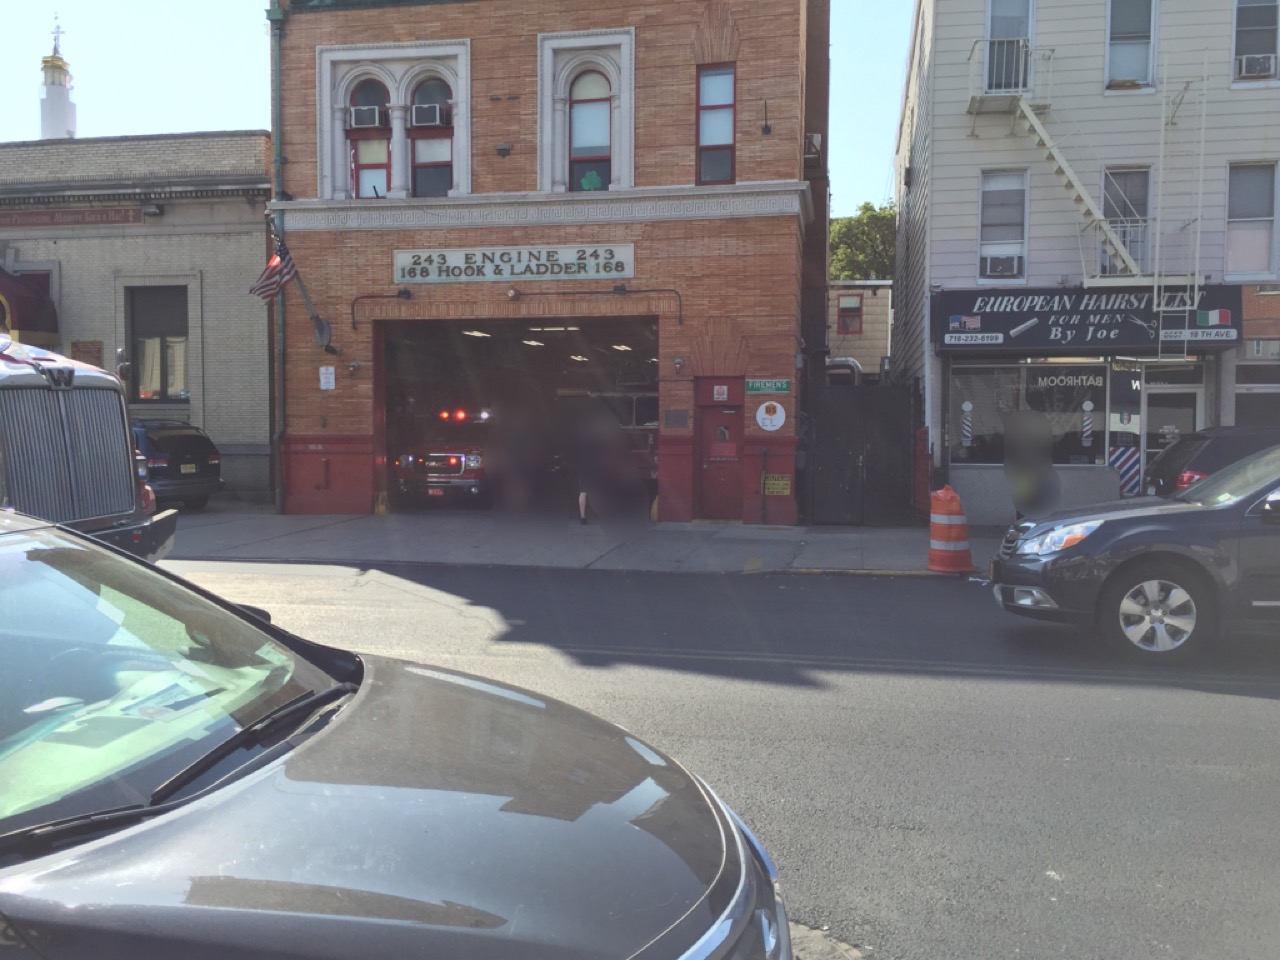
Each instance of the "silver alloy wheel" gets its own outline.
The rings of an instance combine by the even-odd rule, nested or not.
[[[1183,645],[1193,634],[1197,621],[1197,608],[1191,594],[1178,584],[1163,579],[1153,579],[1136,584],[1121,601],[1118,612],[1121,630],[1133,645],[1146,652],[1167,653]]]

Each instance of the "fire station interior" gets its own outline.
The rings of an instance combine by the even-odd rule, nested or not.
[[[594,514],[648,515],[657,492],[658,329],[655,317],[634,318],[432,321],[390,323],[386,326],[384,371],[388,505],[397,512],[455,507],[498,508],[506,512],[575,514],[584,461],[595,493],[591,506]]]

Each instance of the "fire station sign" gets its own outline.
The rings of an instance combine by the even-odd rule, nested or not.
[[[548,280],[618,280],[634,278],[635,257],[633,244],[616,244],[604,246],[548,246],[399,250],[394,253],[394,283],[428,283],[543,281]]]

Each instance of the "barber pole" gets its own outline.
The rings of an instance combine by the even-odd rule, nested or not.
[[[1083,404],[1082,433],[1081,441],[1083,446],[1087,448],[1092,446],[1093,442],[1093,420],[1092,413],[1094,406],[1092,402],[1087,401]]]
[[[962,417],[962,445],[970,448],[973,444],[973,419],[972,412],[974,408],[973,402],[965,401],[962,405],[963,416]]]

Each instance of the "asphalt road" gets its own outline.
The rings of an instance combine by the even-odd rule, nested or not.
[[[473,671],[573,702],[620,724],[685,761],[750,821],[780,863],[794,920],[830,931],[871,958],[1260,958],[1274,955],[1280,935],[1280,772],[1275,732],[1280,723],[1280,644],[1239,640],[1206,666],[1149,670],[1115,663],[1085,636],[1003,615],[981,586],[948,580],[776,575],[736,577],[479,568],[398,567],[381,570],[174,562],[171,567],[233,599],[268,608],[279,624],[317,640]]]

